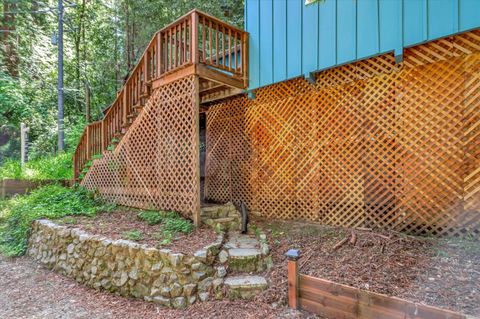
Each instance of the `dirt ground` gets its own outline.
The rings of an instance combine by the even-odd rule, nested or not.
[[[186,310],[167,309],[148,302],[118,296],[86,287],[46,269],[26,257],[14,258],[0,257],[0,318],[87,318],[91,319],[108,318],[308,318],[317,318],[312,314],[289,310],[287,306],[287,280],[285,252],[291,248],[301,249],[300,272],[368,290],[395,296],[476,316],[480,316],[480,242],[456,239],[445,240],[415,237],[389,232],[373,232],[365,230],[349,230],[295,222],[269,221],[256,218],[251,229],[260,228],[267,234],[275,267],[264,273],[269,283],[269,289],[251,301],[213,301],[195,304]]]
[[[297,222],[269,221],[257,219],[256,224],[267,233],[269,240],[275,267],[265,276],[273,283],[265,294],[256,298],[258,302],[286,304],[286,285],[282,284],[286,282],[286,262],[284,254],[289,249],[300,249],[302,256],[299,261],[300,272],[306,274],[367,290],[394,296],[421,303],[480,317],[480,242],[472,240],[442,239],[409,236],[393,232],[375,232],[364,230],[349,230]]]
[[[71,279],[63,277],[38,265],[27,257],[13,258],[0,257],[0,318],[17,319],[130,319],[206,318],[303,318],[314,317],[304,313],[291,311],[284,307],[274,308],[269,304],[240,301],[215,301],[198,303],[185,310],[175,310],[157,306],[155,304],[118,296],[89,288],[77,283]]]

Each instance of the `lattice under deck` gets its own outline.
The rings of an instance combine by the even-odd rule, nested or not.
[[[351,227],[360,226],[391,229],[421,234],[451,235],[469,233],[480,235],[480,30],[437,41],[406,50],[404,65],[395,65],[393,56],[387,55],[355,63],[319,73],[314,86],[301,79],[287,81],[257,90],[255,101],[242,97],[212,106],[207,113],[206,198],[218,201],[245,201],[250,209],[259,211],[266,216],[287,219],[306,219],[326,224]]]
[[[95,160],[92,166],[82,182],[84,186],[91,190],[95,190],[105,198],[113,202],[124,205],[149,209],[161,209],[181,212],[186,216],[195,218],[200,208],[199,170],[198,93],[198,77],[190,76],[163,86],[153,92],[144,109],[121,140],[114,152],[105,152],[103,158]]]

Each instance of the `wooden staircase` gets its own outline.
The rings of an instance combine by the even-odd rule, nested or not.
[[[193,74],[199,77],[198,94],[199,111],[206,111],[210,102],[244,92],[248,85],[248,33],[200,11],[193,10],[155,34],[111,106],[104,111],[103,119],[89,124],[85,128],[74,154],[74,177],[75,181],[81,181],[88,168],[87,164],[97,155],[102,155],[105,151],[113,149],[126,133],[142,111],[153,91],[159,87]]]

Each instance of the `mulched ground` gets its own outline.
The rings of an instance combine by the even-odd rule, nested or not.
[[[97,214],[94,218],[82,216],[76,217],[67,217],[54,222],[62,224],[71,228],[79,228],[91,234],[96,234],[113,239],[128,239],[124,233],[128,231],[137,230],[142,233],[143,239],[135,241],[141,244],[145,244],[159,248],[163,248],[172,249],[173,251],[188,254],[192,254],[196,251],[210,244],[216,240],[217,235],[211,228],[203,227],[196,229],[190,234],[177,233],[170,244],[162,244],[162,240],[161,225],[150,225],[137,217],[138,211],[119,208],[119,210],[114,212]]]
[[[257,218],[256,222],[268,235],[275,267],[265,275],[273,283],[266,293],[256,298],[258,302],[282,305],[286,304],[286,259],[284,254],[290,249],[300,249],[302,257],[299,262],[301,273],[319,277],[359,288],[402,298],[472,315],[480,315],[480,242],[464,241],[458,239],[444,240],[410,236],[389,232],[374,232],[356,229],[352,241],[352,231],[339,228],[326,227],[298,222],[266,221]]]
[[[457,239],[444,240],[414,237],[390,232],[374,232],[363,230],[354,230],[356,239],[352,241],[352,230],[348,230],[296,222],[270,221],[254,218],[253,222],[267,233],[275,266],[264,274],[269,281],[269,289],[251,301],[213,301],[195,304],[186,310],[173,310],[160,307],[155,304],[118,296],[86,287],[46,269],[25,257],[11,259],[0,256],[0,318],[87,318],[91,319],[112,318],[317,318],[313,314],[288,310],[287,305],[287,277],[285,252],[291,248],[301,249],[300,272],[368,290],[395,296],[476,316],[480,316],[480,245],[478,241],[464,241]],[[125,224],[115,217],[115,222],[107,222],[110,233],[106,231],[102,235],[112,235],[119,226]],[[129,220],[139,229],[136,219],[128,215],[125,220]],[[96,222],[103,222],[109,218],[105,215]],[[116,233],[123,233],[120,228]]]
[[[0,256],[0,318],[18,319],[134,319],[205,318],[223,318],[227,319],[250,318],[309,318],[314,316],[284,308],[273,308],[270,304],[240,301],[215,301],[198,303],[185,310],[175,310],[162,307],[140,300],[122,297],[105,292],[95,290],[77,283],[73,280],[59,275],[40,266],[26,256],[12,259]]]

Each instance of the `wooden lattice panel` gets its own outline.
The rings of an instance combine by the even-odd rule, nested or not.
[[[82,183],[87,188],[96,191],[108,200],[124,205],[149,209],[157,209],[172,210],[184,213],[188,217],[195,217],[200,207],[199,172],[198,91],[196,87],[198,80],[194,75],[171,83],[161,87],[153,92],[144,109],[134,122],[113,152],[106,152],[103,158],[95,160],[93,164]]]
[[[396,65],[391,54],[374,58],[318,73],[314,86],[302,79],[291,80],[257,90],[255,99],[238,98],[212,106],[207,113],[207,143],[206,198],[221,201],[245,201],[251,210],[259,211],[265,216],[289,219],[306,219],[332,225],[353,227],[358,226],[391,229],[420,234],[451,235],[467,233],[480,235],[480,31],[467,33],[405,50],[404,64]],[[247,162],[239,169],[231,169],[241,163],[240,158]]]

